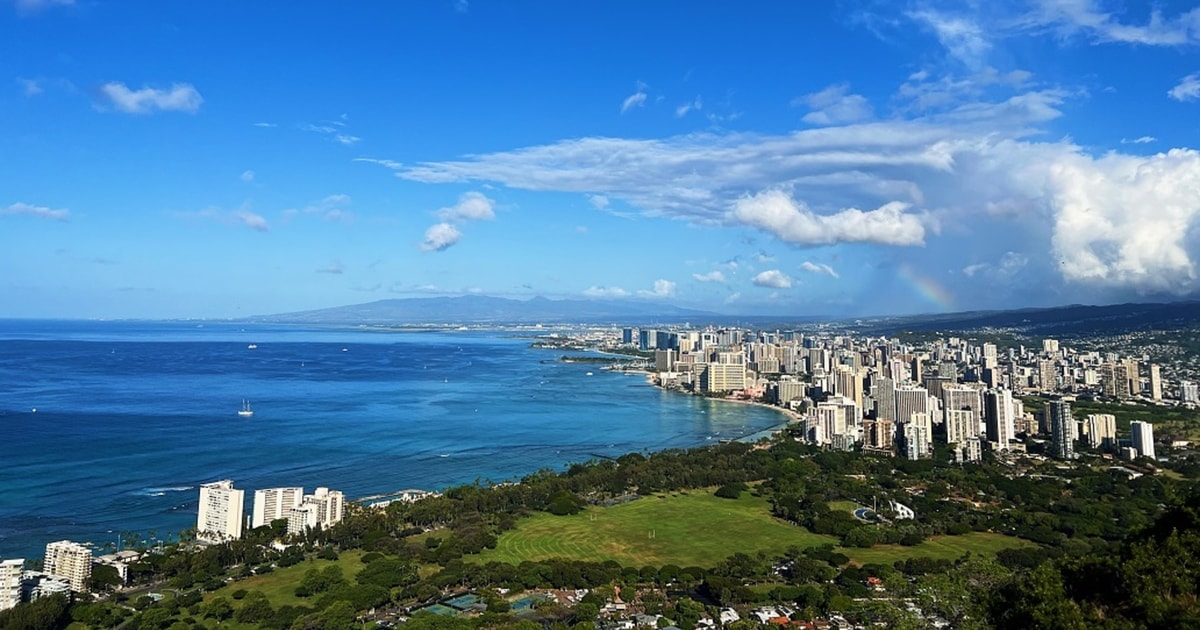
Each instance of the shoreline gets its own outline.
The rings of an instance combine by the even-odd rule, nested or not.
[[[785,421],[773,427],[756,432],[749,435],[762,435],[766,437],[774,437],[791,425],[804,420],[803,416],[790,409],[758,401],[724,397],[720,398],[700,396],[694,393],[666,387],[661,385],[656,373],[648,371],[644,371],[646,383],[651,386],[662,391],[675,393],[715,401],[755,406],[772,410],[779,413],[785,417]],[[737,439],[742,440],[749,436]]]

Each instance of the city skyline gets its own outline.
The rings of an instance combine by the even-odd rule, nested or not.
[[[620,3],[555,5],[454,0],[425,3],[223,8],[48,0],[15,0],[0,6],[6,77],[0,76],[5,193],[0,199],[2,317],[241,317],[419,296],[483,294],[519,298],[646,300],[732,314],[865,315],[1196,298],[1200,288],[1195,261],[1200,252],[1200,154],[1192,118],[1200,105],[1200,9],[1179,1],[1132,8],[1101,0],[1046,0],[966,7],[947,2],[841,2],[832,6]]]

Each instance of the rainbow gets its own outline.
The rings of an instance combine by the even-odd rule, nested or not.
[[[951,311],[956,310],[957,306],[954,298],[947,289],[933,279],[920,275],[907,263],[902,263],[898,268],[898,276],[912,286],[918,294],[944,311]]]

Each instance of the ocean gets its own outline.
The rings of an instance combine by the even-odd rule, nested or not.
[[[408,489],[436,490],[461,483],[510,481],[544,468],[561,470],[572,463],[630,453],[710,444],[718,440],[744,438],[782,424],[783,416],[772,410],[662,391],[647,384],[644,375],[606,372],[596,365],[556,361],[563,351],[530,348],[531,340],[504,331],[382,332],[353,329],[320,329],[240,323],[57,321],[0,321],[0,558],[41,558],[46,543],[64,539],[94,543],[98,554],[122,537],[167,540],[195,524],[199,484],[227,478],[246,491],[248,517],[254,489],[283,486],[330,487],[356,499]],[[254,416],[238,416],[244,400],[249,401]]]

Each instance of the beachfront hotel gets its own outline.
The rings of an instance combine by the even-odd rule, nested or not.
[[[282,487],[256,490],[254,494],[254,502],[252,516],[252,529],[268,525],[274,520],[287,519],[291,510],[300,507],[303,500],[303,487]]]
[[[64,540],[47,544],[44,559],[43,570],[46,574],[63,579],[69,584],[71,592],[86,592],[92,569],[92,552],[88,547],[71,541]]]
[[[288,515],[288,527],[287,531],[289,535],[302,534],[309,530],[326,528],[341,521],[344,515],[345,505],[345,497],[342,492],[320,487],[315,490],[313,495],[304,495],[301,505],[291,510]]]
[[[241,538],[244,521],[244,490],[234,489],[232,480],[224,480],[201,485],[200,491],[197,525],[197,539],[204,542],[216,543]]]
[[[0,561],[0,611],[10,609],[21,603],[22,587],[22,574],[24,567],[24,559],[12,559]]]

